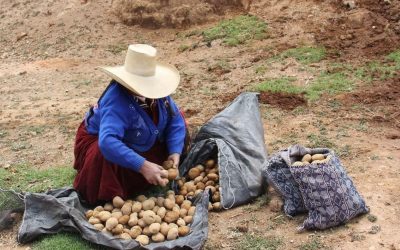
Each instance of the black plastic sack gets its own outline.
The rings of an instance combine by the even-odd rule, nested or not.
[[[27,243],[32,241],[45,234],[54,234],[62,231],[75,232],[80,233],[83,238],[93,243],[100,245],[117,249],[147,249],[151,250],[174,249],[201,249],[207,239],[208,229],[208,193],[206,192],[198,196],[194,203],[196,206],[196,212],[191,225],[191,231],[186,237],[180,237],[176,240],[159,243],[152,243],[141,248],[135,240],[125,240],[100,232],[87,222],[85,215],[86,208],[82,205],[76,192],[71,188],[65,188],[42,193],[27,193],[25,197],[25,212],[23,217],[23,221],[18,233],[18,242],[23,243]]]
[[[257,93],[242,93],[226,108],[214,117],[200,129],[195,139],[191,150],[179,168],[179,172],[184,176],[193,166],[203,163],[208,159],[217,155],[219,168],[219,181],[222,207],[228,209],[248,202],[265,192],[265,183],[262,177],[262,169],[266,162],[267,154],[264,139],[264,135],[263,124],[260,115]]]

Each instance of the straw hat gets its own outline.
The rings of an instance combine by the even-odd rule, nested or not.
[[[125,65],[112,67],[99,67],[99,69],[130,90],[144,97],[153,99],[165,97],[174,92],[178,86],[180,79],[179,71],[173,66],[165,63],[157,62],[156,59],[157,50],[152,46],[144,44],[132,44],[134,45],[129,45],[124,64]]]

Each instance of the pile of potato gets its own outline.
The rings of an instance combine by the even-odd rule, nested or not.
[[[171,190],[167,192],[166,197],[152,197],[148,198],[143,195],[138,196],[135,200],[124,200],[117,196],[112,200],[112,204],[107,202],[104,206],[99,206],[94,209],[86,211],[86,217],[90,223],[97,229],[103,232],[125,239],[134,239],[142,245],[146,245],[151,242],[162,242],[166,240],[174,240],[178,237],[187,235],[190,231],[189,226],[193,219],[195,212],[195,208],[190,200],[185,200],[183,195],[177,195]]]
[[[302,157],[301,161],[297,161],[292,164],[292,166],[304,166],[308,164],[318,164],[325,163],[329,161],[331,156],[329,154],[326,158],[323,154],[315,154],[313,155],[307,154]]]
[[[179,178],[177,182],[179,190],[179,195],[180,195],[188,199],[190,199],[207,189],[209,189],[212,194],[211,201],[209,204],[209,211],[221,209],[220,197],[219,184],[219,167],[217,163],[212,159],[208,159],[204,164],[200,164],[195,166],[189,170],[187,176]]]

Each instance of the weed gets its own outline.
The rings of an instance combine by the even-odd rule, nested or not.
[[[264,91],[276,93],[279,92],[283,93],[298,94],[304,92],[304,89],[300,87],[296,86],[292,84],[296,79],[292,77],[281,77],[283,78],[270,79],[263,82],[257,85],[255,88],[256,91]]]
[[[255,73],[258,74],[264,74],[267,70],[267,69],[264,65],[260,65],[262,66],[258,66],[255,70]]]
[[[0,138],[3,138],[7,136],[8,135],[8,131],[4,130],[0,130]]]
[[[349,91],[353,89],[353,82],[349,80],[345,74],[340,72],[336,73],[331,73],[323,72],[312,82],[309,88],[307,88],[306,94],[307,98],[311,101],[317,100],[323,93],[327,93],[331,95],[346,91]]]
[[[229,46],[236,46],[250,40],[257,39],[264,39],[266,36],[266,31],[267,27],[266,23],[262,20],[255,16],[247,15],[242,15],[235,18],[227,20],[221,21],[218,25],[207,30],[203,31],[203,37],[204,41],[209,42],[218,39],[222,39],[223,43]]]
[[[296,59],[299,63],[304,64],[308,64],[315,63],[319,62],[324,59],[326,55],[326,51],[324,47],[309,47],[305,46],[307,47],[301,47],[289,49],[283,52],[274,58],[272,59],[275,60],[280,59],[282,60],[288,58],[292,58]]]
[[[345,158],[350,156],[351,154],[351,149],[350,145],[346,144],[345,146],[341,147],[340,147],[336,150],[339,157]]]
[[[25,164],[20,164],[22,165],[13,166],[8,170],[3,170],[0,174],[0,186],[6,186],[12,189],[23,191],[38,192],[45,191],[50,188],[56,188],[66,186],[70,186],[72,182],[75,175],[75,170],[71,167],[56,167],[40,170],[30,167]]]
[[[373,223],[377,221],[377,217],[375,215],[369,214],[368,213],[367,218],[370,222],[374,222]]]
[[[178,52],[183,52],[189,49],[191,47],[188,45],[180,45],[178,48]]]
[[[282,244],[282,240],[276,237],[270,237],[272,236],[266,237],[258,236],[254,235],[246,234],[243,239],[239,242],[236,248],[236,249],[257,250],[276,250]]]
[[[398,65],[396,66],[400,66],[400,49],[397,50],[389,54],[386,58],[391,61],[395,62]]]
[[[335,148],[336,146],[336,144],[323,135],[308,134],[307,138],[309,142],[309,147],[314,148],[318,147]]]
[[[127,49],[127,45],[125,44],[111,44],[111,46],[110,44],[106,50],[114,54],[115,55],[116,55],[126,50]]]
[[[302,250],[316,250],[323,249],[324,245],[321,243],[320,239],[316,237],[312,237],[309,241],[304,244],[300,245],[299,249]]]
[[[16,142],[11,144],[11,150],[13,151],[17,151],[15,152],[30,148],[32,145],[29,144],[24,142]]]
[[[45,131],[46,127],[45,125],[40,125],[36,126],[31,126],[27,128],[28,132],[31,132],[35,134],[41,134]]]
[[[365,119],[361,119],[359,123],[355,128],[357,131],[363,132],[367,132],[368,130],[368,123]]]
[[[58,234],[47,236],[32,245],[32,249],[34,250],[38,249],[43,250],[51,250],[55,249],[60,250],[71,250],[69,249],[76,250],[80,250],[103,249],[107,249],[102,247],[101,247],[89,242],[82,239],[79,234],[71,233],[58,233]]]

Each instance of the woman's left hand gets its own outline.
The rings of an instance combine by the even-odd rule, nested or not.
[[[179,166],[180,158],[180,154],[176,153],[169,155],[168,159],[166,160],[170,160],[173,161],[175,166],[177,167]]]

